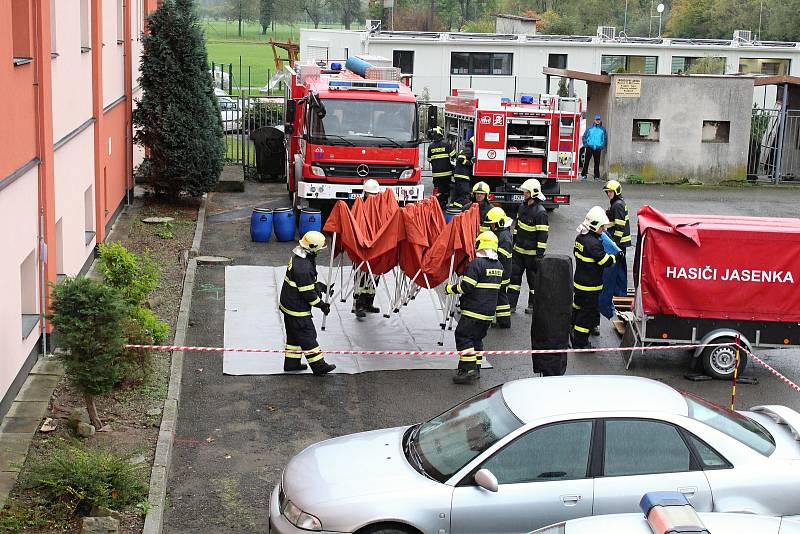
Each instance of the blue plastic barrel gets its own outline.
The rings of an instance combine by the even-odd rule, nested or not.
[[[311,208],[302,208],[299,218],[299,235],[302,237],[307,231],[316,231],[321,232],[322,226],[322,216],[320,210]]]
[[[451,207],[446,209],[445,214],[445,219],[446,223],[449,223],[453,218],[454,217],[462,212],[461,208],[455,208]]]
[[[280,208],[273,211],[273,223],[276,239],[280,242],[286,242],[294,240],[296,227],[295,222],[295,216],[293,208]]]
[[[253,211],[251,216],[250,229],[251,240],[255,242],[269,242],[273,229],[273,210],[269,208],[255,208]]]

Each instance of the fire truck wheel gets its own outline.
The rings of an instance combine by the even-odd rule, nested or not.
[[[706,347],[700,356],[705,371],[708,375],[718,379],[730,379],[733,375],[736,364],[736,347],[732,345],[724,346]],[[747,355],[743,351],[739,351],[739,367],[738,374],[741,375],[747,364]],[[731,337],[721,337],[714,340],[714,343],[734,343],[735,339]]]

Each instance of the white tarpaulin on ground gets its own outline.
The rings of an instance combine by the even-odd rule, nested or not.
[[[380,314],[370,314],[364,319],[359,319],[351,312],[352,297],[343,304],[337,296],[332,305],[325,332],[320,329],[322,314],[317,308],[313,311],[319,343],[323,350],[455,350],[452,330],[445,333],[443,347],[437,344],[440,334],[441,312],[433,308],[430,297],[422,292],[398,313],[386,319]],[[225,273],[225,304],[224,347],[229,348],[284,348],[285,338],[282,316],[278,308],[279,296],[286,267],[240,266],[227,266]],[[418,356],[326,355],[326,361],[337,365],[336,373],[352,374],[369,371],[411,369],[456,369],[457,356]],[[234,375],[283,374],[283,353],[243,353],[227,351],[224,355],[223,373]],[[390,310],[385,292],[379,288],[375,303],[383,313]],[[319,281],[327,281],[327,267],[318,266]]]

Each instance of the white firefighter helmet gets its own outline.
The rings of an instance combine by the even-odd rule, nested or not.
[[[364,182],[363,187],[363,192],[370,194],[376,194],[380,193],[379,185],[377,181],[373,179],[369,179]]]
[[[536,179],[527,179],[520,185],[519,190],[524,191],[528,191],[532,197],[537,198],[542,201],[545,200],[545,197],[541,191],[541,186],[540,182]]]
[[[599,232],[601,228],[610,224],[606,211],[601,206],[593,206],[588,212],[584,220],[583,225],[591,231],[594,232]]]

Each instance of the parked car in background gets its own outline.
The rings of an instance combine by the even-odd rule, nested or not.
[[[242,114],[241,106],[239,100],[227,94],[222,89],[215,89],[215,95],[217,96],[224,133],[233,132],[237,131],[241,128]]]
[[[384,534],[427,532],[476,533],[524,533],[554,523],[585,516],[637,512],[641,495],[654,489],[682,492],[698,511],[738,512],[779,516],[800,514],[800,414],[784,406],[764,406],[737,413],[653,380],[627,376],[563,376],[513,381],[487,390],[423,424],[348,435],[312,445],[290,460],[270,498],[271,532],[299,534],[308,531]]]

